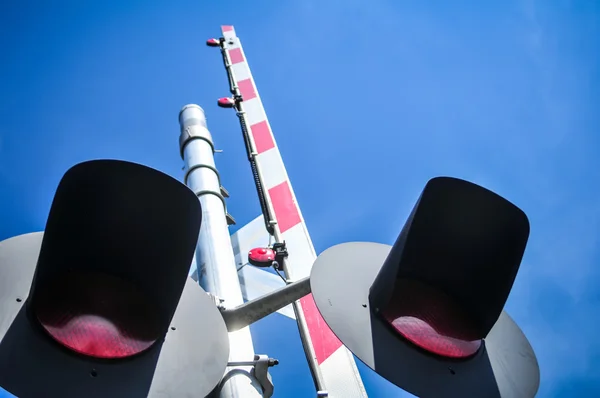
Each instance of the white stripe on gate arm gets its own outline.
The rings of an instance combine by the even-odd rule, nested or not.
[[[289,278],[295,280],[308,276],[316,256],[312,242],[304,221],[268,120],[240,42],[235,33],[233,26],[222,26],[222,31],[234,81],[241,93],[250,135],[257,153],[256,162],[262,174],[267,198],[275,213],[276,225],[287,245],[289,253],[288,261],[290,272]],[[308,326],[311,341],[330,397],[341,398],[368,397],[352,355],[327,326],[315,305],[311,294],[300,300],[302,309]]]

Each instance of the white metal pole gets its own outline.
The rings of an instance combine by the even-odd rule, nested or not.
[[[197,105],[191,104],[183,107],[179,115],[180,129],[180,152],[185,164],[185,184],[195,192],[201,202],[202,210],[202,223],[197,246],[196,259],[198,270],[198,281],[205,290],[222,300],[223,305],[230,308],[243,304],[243,300],[226,218],[226,205],[220,189],[221,185],[214,159],[214,147],[211,135],[207,128],[204,111]],[[250,372],[253,367],[245,366],[228,367],[220,388],[220,398],[263,398],[261,384]],[[244,362],[253,361],[255,355],[249,326],[229,334],[230,348],[230,362]]]

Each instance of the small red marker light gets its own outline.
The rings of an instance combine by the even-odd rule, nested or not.
[[[206,41],[206,45],[210,47],[218,47],[220,46],[220,42],[219,40],[215,38],[211,38]]]
[[[234,107],[235,104],[235,100],[232,98],[228,97],[225,97],[218,99],[218,106],[224,108],[230,108]]]
[[[275,259],[275,251],[269,248],[255,248],[250,250],[248,254],[248,262],[253,265],[259,267],[270,267]]]
[[[397,281],[390,303],[381,312],[384,318],[396,332],[415,345],[431,353],[448,358],[461,359],[470,357],[478,351],[482,344],[482,337],[476,325],[464,311],[448,296],[437,290],[413,280],[403,279]]]

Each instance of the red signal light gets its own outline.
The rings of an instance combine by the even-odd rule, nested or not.
[[[216,47],[220,46],[220,42],[219,40],[215,38],[211,38],[206,41],[206,45],[210,47]]]
[[[230,108],[234,107],[235,103],[235,100],[232,98],[228,97],[218,98],[218,106],[224,108]]]
[[[248,256],[248,262],[253,265],[259,267],[270,267],[275,259],[276,255],[274,250],[269,248],[254,248],[249,251]]]
[[[83,355],[98,358],[113,359],[129,357],[140,353],[151,347],[161,336],[160,323],[153,308],[147,297],[128,282],[115,277],[99,273],[67,273],[41,289],[33,304],[33,312],[44,330],[57,342],[69,349]]]
[[[477,326],[463,309],[448,296],[440,291],[414,280],[404,279],[398,279],[391,300],[381,313],[384,318],[400,335],[413,344],[431,353],[448,358],[463,359],[473,356],[481,346],[483,337],[479,331]]]

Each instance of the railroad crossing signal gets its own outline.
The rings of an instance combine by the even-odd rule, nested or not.
[[[185,185],[158,171],[133,163],[111,160],[99,160],[77,164],[64,175],[57,189],[44,232],[25,234],[0,242],[0,386],[20,398],[45,396],[76,397],[114,397],[205,396],[220,382],[227,366],[229,347],[226,325],[214,302],[188,275],[201,223],[201,211],[198,199]]]
[[[521,330],[503,310],[521,262],[529,235],[529,223],[525,214],[510,202],[490,191],[469,182],[453,178],[439,177],[428,182],[393,247],[374,243],[359,242],[337,245],[325,251],[317,259],[311,272],[311,286],[314,299],[324,319],[336,335],[358,358],[390,382],[420,397],[534,397],[538,389],[540,377],[538,364],[532,348]]]

